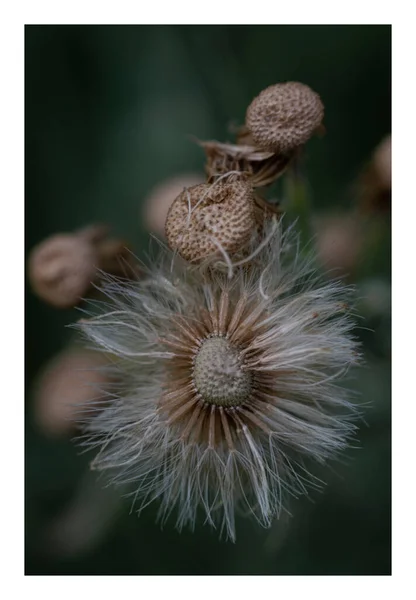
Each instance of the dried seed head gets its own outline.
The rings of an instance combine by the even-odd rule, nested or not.
[[[220,181],[213,184],[201,184],[184,190],[176,199],[170,208],[166,222],[165,231],[167,240],[171,249],[175,250],[186,260],[192,262],[198,262],[210,256],[218,254],[220,247],[231,256],[241,250],[251,237],[256,225],[254,213],[253,191],[251,186],[245,181],[237,181],[224,183]]]
[[[264,90],[255,98],[247,109],[246,118],[246,124],[256,145],[260,148],[282,154],[289,154],[302,145],[306,143],[313,133],[321,124],[324,112],[324,108],[319,95],[306,85],[296,82],[288,82],[270,86]]]
[[[149,279],[126,283],[112,281],[105,289],[107,312],[82,321],[79,326],[98,351],[111,354],[108,373],[117,377],[117,385],[94,416],[95,404],[86,405],[84,445],[99,450],[92,468],[108,473],[112,482],[129,484],[139,511],[153,499],[160,499],[160,516],[163,521],[177,508],[177,526],[193,525],[202,511],[205,521],[235,540],[236,510],[251,513],[267,528],[281,514],[289,494],[306,493],[307,485],[317,486],[317,480],[307,472],[313,458],[321,464],[345,448],[354,432],[357,409],[350,403],[346,389],[335,384],[359,359],[349,306],[353,290],[339,282],[322,281],[313,268],[311,260],[298,253],[299,239],[280,225],[277,231],[272,225],[264,233],[263,245],[250,267],[236,267],[232,280],[219,271],[212,278],[200,269],[193,269],[163,252]],[[258,240],[253,240],[252,251],[259,249]]]

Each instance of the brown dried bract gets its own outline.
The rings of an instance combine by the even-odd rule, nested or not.
[[[176,198],[169,211],[165,227],[166,237],[172,250],[176,250],[185,260],[196,263],[214,255],[221,255],[221,251],[232,255],[240,251],[249,240],[256,226],[255,210],[252,186],[245,180],[223,182],[219,181],[212,184],[202,184],[186,189]]]
[[[312,135],[321,125],[324,113],[324,108],[320,98],[310,87],[298,82],[289,82],[273,85],[265,89],[255,98],[247,109],[246,118],[246,125],[256,146],[264,150],[268,150],[278,154],[289,155],[299,147],[306,143]]]
[[[244,173],[253,187],[261,187],[269,185],[278,179],[283,173],[290,163],[291,157],[279,156],[269,151],[260,150],[254,146],[250,145],[241,145],[226,144],[215,141],[208,141],[204,142],[198,142],[204,149],[207,157],[206,170],[207,177],[209,182],[214,182],[217,178],[229,173]]]

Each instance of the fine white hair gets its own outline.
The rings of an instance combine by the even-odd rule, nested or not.
[[[307,493],[308,487],[319,487],[320,483],[309,471],[314,460],[323,463],[347,447],[355,431],[358,412],[347,391],[338,383],[359,360],[358,346],[353,334],[352,302],[354,290],[340,281],[329,281],[317,272],[312,257],[302,254],[296,233],[274,223],[265,233],[259,253],[253,240],[250,259],[231,266],[218,255],[215,265],[191,266],[162,247],[159,258],[151,262],[146,274],[136,281],[123,281],[107,276],[102,289],[103,297],[78,326],[94,348],[109,355],[109,372],[116,383],[104,402],[85,406],[83,444],[99,450],[91,466],[110,475],[111,482],[130,485],[137,510],[158,499],[162,521],[175,511],[178,527],[195,525],[198,516],[235,541],[235,511],[249,512],[266,528],[280,515],[288,496]],[[244,402],[207,401],[194,379],[194,361],[204,340],[217,336],[236,344],[241,369],[250,374],[251,387]]]

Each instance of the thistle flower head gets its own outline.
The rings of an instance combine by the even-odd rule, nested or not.
[[[104,291],[109,300],[102,313],[80,323],[80,328],[95,347],[113,355],[113,367],[121,388],[85,423],[86,445],[99,448],[93,467],[110,472],[114,482],[130,482],[139,509],[158,498],[162,520],[175,510],[178,527],[195,524],[200,511],[207,523],[217,527],[235,540],[235,512],[242,509],[251,513],[266,528],[280,513],[287,495],[306,493],[308,484],[317,485],[307,468],[310,460],[324,462],[345,448],[354,430],[353,418],[357,414],[345,391],[335,383],[357,361],[357,348],[351,332],[353,325],[347,305],[350,290],[339,282],[322,282],[310,263],[298,253],[296,235],[283,232],[280,224],[251,262],[234,268],[232,279],[218,270],[193,269],[164,251],[158,264],[151,267],[151,276],[134,283],[109,279]]]

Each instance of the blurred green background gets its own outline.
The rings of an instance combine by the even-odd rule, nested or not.
[[[273,83],[289,80],[305,82],[320,94],[325,105],[326,137],[308,142],[303,164],[315,211],[351,207],[353,184],[374,148],[391,129],[391,26],[27,26],[25,90],[26,122],[26,252],[52,233],[72,230],[95,221],[111,224],[115,233],[130,241],[138,255],[148,248],[148,236],[141,219],[144,200],[154,186],[177,173],[203,170],[203,153],[189,138],[230,140],[229,123],[243,123],[246,106],[261,89]],[[129,514],[130,504],[86,475],[89,456],[81,456],[70,439],[50,439],[37,428],[33,413],[33,384],[41,366],[65,345],[70,336],[65,326],[78,318],[76,311],[58,311],[41,303],[26,286],[26,574],[390,574],[390,497],[390,310],[369,310],[361,333],[367,365],[354,377],[353,386],[370,405],[359,433],[360,447],[324,473],[328,484],[324,492],[293,503],[292,516],[266,531],[247,519],[238,520],[236,544],[221,542],[207,526],[179,534],[170,522],[162,530],[155,522],[156,507],[148,507],[140,518]],[[359,287],[375,280],[387,289],[390,282],[390,241],[386,235],[360,275]],[[83,494],[96,500],[95,507],[83,516],[89,527],[82,527],[72,549],[65,541],[65,527],[58,533],[61,516],[84,511]],[[67,517],[66,526],[74,539],[78,533]]]

